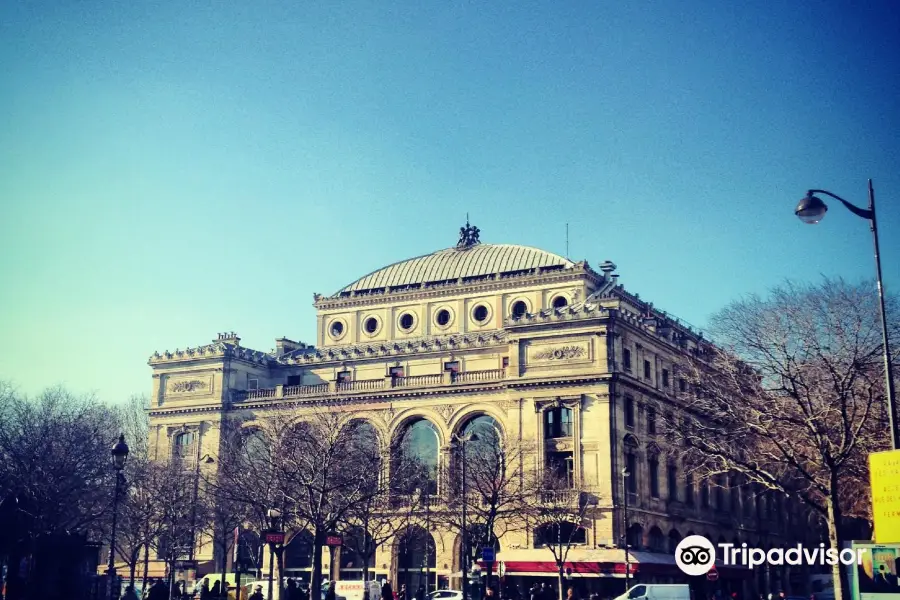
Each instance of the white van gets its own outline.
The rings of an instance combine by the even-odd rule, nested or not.
[[[687,584],[640,584],[632,587],[623,594],[614,600],[691,600],[690,589]]]
[[[339,580],[331,583],[335,586],[335,594],[337,598],[344,598],[347,600],[364,600],[364,591],[367,587],[369,591],[369,600],[379,600],[381,591],[381,586],[375,581],[364,582],[361,580]]]

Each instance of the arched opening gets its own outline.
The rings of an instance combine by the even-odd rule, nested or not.
[[[680,534],[676,528],[670,531],[668,538],[668,553],[675,554],[676,549],[682,538]]]
[[[436,550],[433,537],[421,527],[413,526],[408,529],[400,539],[398,551],[398,584],[405,584],[408,592],[408,597],[412,597],[421,586],[430,591],[435,589],[436,575],[435,571],[436,563]],[[426,581],[426,570],[428,577],[431,581]]]
[[[345,425],[346,445],[348,454],[354,457],[354,462],[363,467],[362,472],[370,492],[374,492],[377,488],[382,468],[382,463],[379,436],[375,428],[370,422],[363,419],[354,419]]]
[[[313,564],[314,538],[312,533],[306,530],[302,530],[295,535],[284,548],[283,555],[285,577],[295,578],[307,583],[311,581],[312,562]]]
[[[657,552],[661,553],[666,551],[666,539],[659,527],[653,526],[649,532],[649,544],[651,552]]]
[[[561,295],[556,297],[552,301],[552,307],[555,309],[565,308],[568,304],[568,299],[564,296]]]
[[[339,550],[340,554],[339,566],[341,580],[363,581],[363,568],[367,565],[370,579],[375,568],[375,545],[372,536],[359,527],[353,527],[343,534],[343,543]]]
[[[490,497],[505,480],[506,457],[504,451],[499,425],[494,418],[484,414],[478,414],[467,419],[459,429],[459,437],[469,440],[464,444],[465,456],[462,455],[463,445],[458,443],[454,457],[454,478],[453,491],[461,494],[462,472],[462,461],[466,460],[466,479],[467,493],[479,494],[484,497]]]
[[[511,308],[511,316],[515,319],[519,319],[523,317],[527,312],[527,306],[525,302],[521,300],[517,300],[519,301],[514,302]]]
[[[637,551],[643,547],[643,528],[639,523],[634,523],[628,528],[626,536],[628,547]]]
[[[430,494],[437,494],[439,438],[435,425],[426,419],[418,418],[407,423],[394,441],[391,486],[395,494],[410,495],[420,490]]]
[[[536,548],[550,546],[564,546],[568,543],[573,545],[586,544],[586,531],[583,527],[571,522],[542,523],[534,532],[534,543]]]

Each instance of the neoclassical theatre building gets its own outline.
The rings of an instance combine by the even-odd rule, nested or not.
[[[401,261],[363,276],[331,295],[315,295],[317,330],[315,345],[278,338],[274,353],[245,348],[235,334],[223,334],[201,347],[152,354],[151,447],[157,457],[216,455],[223,419],[257,419],[276,410],[341,410],[370,422],[384,443],[412,433],[437,465],[446,465],[452,437],[479,420],[490,419],[504,437],[534,441],[540,465],[551,465],[574,484],[588,488],[600,503],[590,511],[584,532],[568,556],[574,583],[599,592],[622,592],[628,539],[630,570],[639,581],[683,582],[674,562],[674,547],[685,535],[702,534],[715,541],[744,542],[763,547],[781,546],[781,533],[790,529],[791,514],[760,496],[729,488],[728,482],[694,481],[664,443],[661,416],[686,388],[673,362],[703,341],[696,332],[622,288],[612,261],[593,266],[528,246],[480,243],[478,230],[466,224],[456,246]],[[535,532],[521,531],[502,536],[498,557],[507,581],[527,586],[539,577],[551,584],[555,575],[554,559]],[[378,577],[417,587],[425,573],[421,533],[379,550],[371,566]],[[459,537],[446,527],[434,526],[429,533],[436,554],[428,558],[432,586],[459,588]],[[722,568],[720,584],[761,591],[786,589],[795,578],[784,572],[732,573]],[[284,558],[285,575],[307,579],[310,570],[309,533],[289,532]],[[360,579],[360,562],[326,552],[328,568],[337,578]],[[201,572],[214,570],[212,543],[202,539],[197,550]],[[204,470],[216,467],[201,460]],[[633,475],[623,480],[623,468]]]

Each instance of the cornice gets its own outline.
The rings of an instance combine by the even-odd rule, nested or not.
[[[485,281],[471,282],[463,282],[460,278],[455,282],[438,284],[413,290],[401,290],[366,293],[359,293],[344,297],[335,297],[315,296],[314,307],[319,310],[328,310],[352,308],[390,303],[399,301],[424,300],[442,296],[481,293],[521,287],[532,284],[556,283],[574,280],[585,279],[599,284],[604,278],[583,264],[582,268],[533,274],[495,274]]]
[[[339,363],[344,361],[407,355],[451,352],[468,349],[504,347],[507,343],[508,332],[503,329],[489,331],[414,338],[410,339],[318,348],[313,351],[301,350],[277,358],[276,364],[285,365],[297,365]]]
[[[221,359],[226,358],[244,361],[253,364],[269,366],[275,363],[275,358],[269,354],[228,343],[215,342],[194,348],[187,348],[183,350],[177,349],[172,353],[167,350],[162,353],[154,352],[148,360],[148,364],[152,366],[160,364],[186,362],[185,361],[209,359]]]

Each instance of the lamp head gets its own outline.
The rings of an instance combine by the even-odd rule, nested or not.
[[[120,471],[124,468],[129,452],[128,445],[125,443],[124,434],[121,434],[117,443],[112,447],[111,454],[113,461],[113,465],[116,470]]]
[[[809,224],[816,224],[821,221],[827,211],[827,205],[810,191],[798,204],[794,212],[802,222]]]

